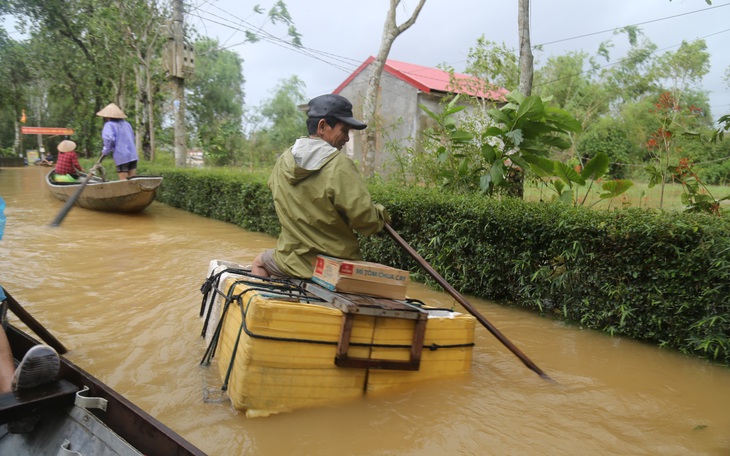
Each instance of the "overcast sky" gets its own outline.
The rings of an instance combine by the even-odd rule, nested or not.
[[[254,107],[271,96],[279,81],[296,75],[305,82],[307,98],[331,92],[366,59],[378,53],[389,0],[285,0],[298,32],[302,35],[303,49],[296,49],[278,40],[286,40],[285,29],[267,23],[251,12],[252,5],[258,3],[266,9],[274,0],[247,2],[239,0],[186,0],[186,21],[202,34],[218,39],[222,47],[236,51],[244,59],[245,104]],[[594,56],[600,43],[612,38],[616,44],[612,51],[612,62],[622,57],[627,47],[625,35],[614,36],[612,30],[629,25],[638,25],[647,37],[658,46],[659,52],[676,51],[681,42],[704,38],[711,56],[711,70],[702,83],[710,95],[712,113],[715,118],[730,111],[730,90],[722,77],[730,64],[730,2],[714,0],[711,6],[699,0],[531,0],[531,41],[533,46],[543,44],[543,52],[535,52],[537,66],[551,55],[559,55],[571,50],[583,50]],[[449,65],[459,72],[464,71],[469,50],[482,35],[490,40],[518,50],[517,0],[428,0],[415,24],[396,39],[388,58],[425,66]],[[270,37],[257,43],[245,43],[244,31],[261,27]],[[416,6],[418,0],[404,0],[399,10],[398,23],[402,23]]]

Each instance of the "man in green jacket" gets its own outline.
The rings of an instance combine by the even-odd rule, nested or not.
[[[281,232],[275,249],[267,250],[255,258],[252,268],[253,273],[261,276],[311,278],[317,254],[352,260],[363,260],[355,232],[367,236],[381,231],[390,218],[382,205],[373,203],[371,196],[353,161],[340,151],[348,140],[350,129],[361,130],[368,126],[353,117],[351,103],[344,97],[332,93],[311,99],[309,103],[307,126],[310,137],[299,138],[293,146],[279,157],[268,182],[273,195],[276,210],[281,226]]]

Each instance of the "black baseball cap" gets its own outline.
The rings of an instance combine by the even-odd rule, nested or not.
[[[352,108],[352,104],[345,98],[339,95],[333,94],[327,94],[312,98],[308,104],[309,108],[307,113],[309,118],[319,118],[332,117],[344,123],[357,130],[365,129],[367,125],[353,117]]]

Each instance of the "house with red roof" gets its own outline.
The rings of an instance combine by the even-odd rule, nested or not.
[[[476,77],[456,73],[452,74],[440,69],[392,60],[387,60],[381,78],[378,99],[378,117],[380,126],[375,126],[378,130],[376,153],[374,168],[378,173],[389,174],[390,163],[394,157],[394,150],[406,151],[408,147],[418,150],[423,130],[435,126],[435,121],[418,107],[423,105],[433,112],[441,112],[442,108],[440,104],[446,97],[456,94],[468,95],[459,101],[468,111],[474,108],[474,98],[498,105],[505,103],[506,89],[493,87]],[[375,58],[371,56],[332,92],[350,99],[353,104],[353,110],[356,117],[361,118],[363,103]],[[358,163],[362,163],[362,140],[359,132],[351,131],[352,137],[343,150]]]

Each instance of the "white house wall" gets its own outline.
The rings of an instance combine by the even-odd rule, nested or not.
[[[396,153],[406,153],[411,148],[420,148],[421,137],[420,132],[427,128],[435,126],[435,122],[419,108],[419,104],[423,104],[431,111],[437,113],[441,111],[440,103],[446,93],[425,93],[408,83],[384,71],[381,77],[379,100],[379,115],[382,120],[376,125],[369,124],[368,129],[374,128],[378,129],[375,164],[375,169],[378,174],[387,175],[393,170],[393,159]],[[362,119],[362,108],[372,65],[352,78],[349,84],[340,90],[339,94],[352,101],[354,117]],[[358,165],[362,171],[362,149],[363,133],[352,130],[351,139],[344,150]],[[466,103],[460,103],[467,107],[466,112],[471,112],[474,107]]]
[[[378,173],[388,174],[388,162],[393,153],[391,144],[396,144],[397,151],[404,151],[409,147],[413,147],[412,139],[416,134],[419,125],[418,92],[413,86],[389,74],[384,72],[381,77],[379,100],[379,113],[381,120],[375,125],[370,124],[368,128],[376,128],[378,132],[376,149],[375,168]],[[362,107],[370,72],[366,69],[355,77],[347,86],[340,91],[341,95],[349,99],[353,104],[354,111],[356,116],[362,116]],[[352,132],[352,157],[362,169],[362,136],[360,132]],[[391,143],[390,149],[387,143]]]

